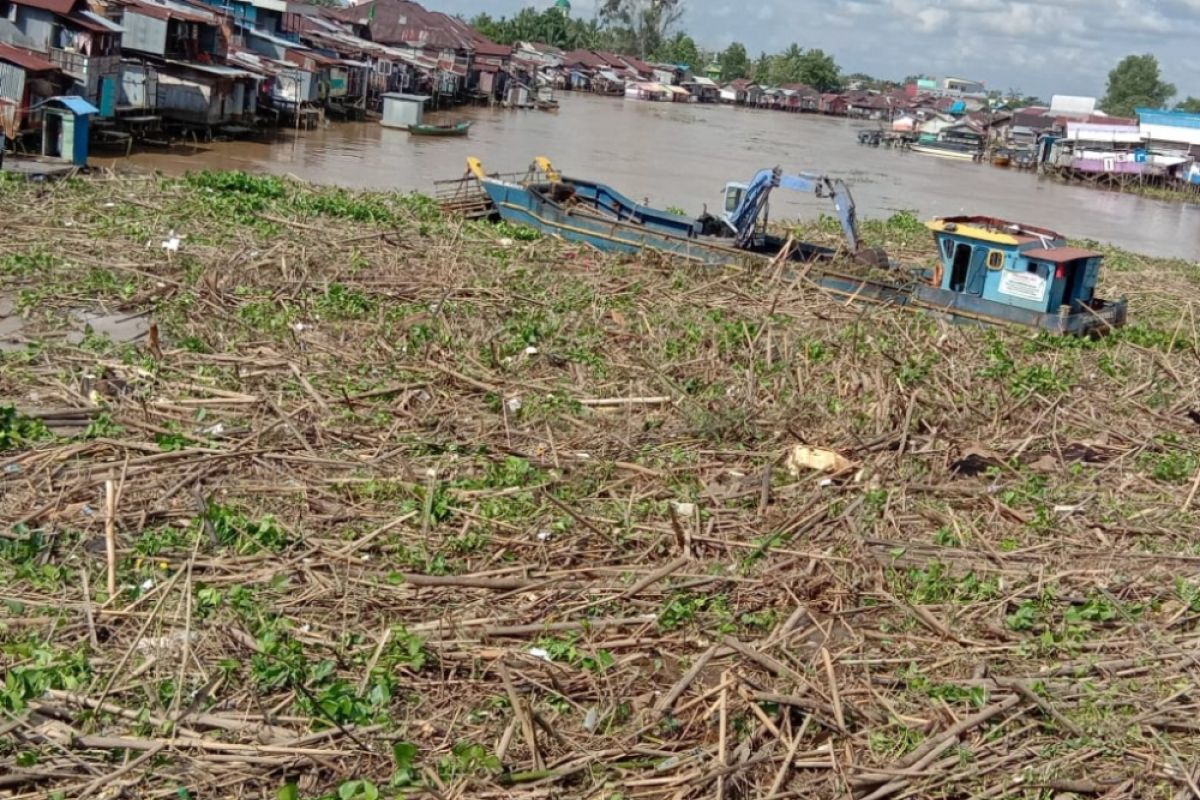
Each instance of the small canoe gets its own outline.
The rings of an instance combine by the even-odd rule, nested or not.
[[[461,122],[456,124],[446,125],[434,125],[428,124],[410,125],[407,130],[413,135],[436,136],[462,136],[467,134],[472,124],[471,122]]]

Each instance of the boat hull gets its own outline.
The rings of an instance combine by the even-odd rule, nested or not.
[[[935,146],[917,144],[911,147],[911,151],[917,153],[951,160],[972,161],[975,159],[975,154],[970,152],[935,147]]]
[[[472,123],[460,123],[453,126],[411,125],[407,127],[409,134],[423,136],[465,136],[469,131]]]
[[[685,233],[675,233],[608,215],[603,204],[599,209],[588,205],[588,194],[581,195],[582,202],[573,207],[543,197],[526,186],[493,179],[486,179],[481,182],[494,207],[504,221],[531,227],[565,240],[587,244],[603,252],[638,253],[648,249],[673,254],[705,265],[714,266],[765,261],[778,255],[785,242],[775,237],[761,237],[754,249],[742,250],[732,247],[728,240]],[[805,261],[832,257],[836,251],[808,244],[793,245],[788,260]],[[603,187],[591,190],[609,202],[622,196]],[[674,217],[663,212],[656,212],[664,219]]]

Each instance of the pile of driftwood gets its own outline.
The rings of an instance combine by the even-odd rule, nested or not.
[[[0,370],[0,780],[2,797],[556,797],[619,798],[1197,797],[1200,558],[1196,552],[1200,463],[1193,275],[1181,265],[1120,256],[1105,293],[1131,295],[1135,325],[1106,342],[1062,341],[948,325],[916,314],[841,306],[812,286],[744,272],[705,272],[675,261],[619,259],[429,215],[417,202],[325,192],[285,182],[212,190],[185,181],[113,179],[51,187],[0,186],[0,291],[21,318]],[[74,330],[80,312],[151,321],[131,338]],[[373,223],[362,209],[393,209]]]

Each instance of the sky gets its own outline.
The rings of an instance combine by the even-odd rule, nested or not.
[[[1040,0],[1036,2],[1011,2],[1004,0],[715,0],[685,0],[687,11],[682,24],[702,48],[722,49],[733,41],[742,41],[753,58],[763,51],[776,53],[796,41],[803,49],[820,48],[833,54],[844,73],[864,72],[876,77],[898,80],[921,72],[938,78],[952,76],[984,81],[989,88],[1038,95],[1048,100],[1052,94],[1104,95],[1108,72],[1127,54],[1153,53],[1159,59],[1165,80],[1175,83],[1181,96],[1200,94],[1200,0]],[[494,16],[509,15],[527,6],[548,7],[553,0],[424,0],[427,8],[470,16],[485,10]],[[597,0],[573,0],[574,15],[591,18]]]

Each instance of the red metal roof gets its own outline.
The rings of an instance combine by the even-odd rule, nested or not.
[[[1093,251],[1072,247],[1063,247],[1059,248],[1039,248],[1026,250],[1021,253],[1024,257],[1054,263],[1063,263],[1081,259],[1098,257],[1102,254]]]
[[[595,54],[590,51],[581,49],[566,53],[563,58],[563,64],[569,66],[578,64],[590,69],[603,68],[607,64]]]
[[[76,0],[12,0],[18,5],[39,9],[62,15],[67,15],[76,7]]]
[[[473,49],[476,55],[484,56],[505,57],[510,57],[512,54],[512,47],[510,46],[496,44],[487,39],[482,39],[474,43]]]
[[[364,25],[368,28],[371,40],[384,45],[405,45],[428,48],[473,51],[481,44],[496,46],[461,20],[443,13],[430,11],[410,0],[369,0],[363,3],[343,8],[322,11],[329,17],[353,24]]]
[[[36,72],[59,71],[59,67],[38,54],[0,42],[0,59],[14,64],[30,72]]]

